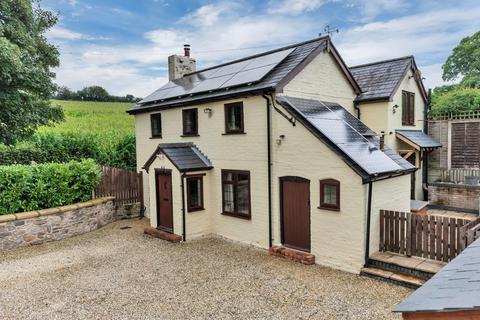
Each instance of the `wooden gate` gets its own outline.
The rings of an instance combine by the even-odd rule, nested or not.
[[[98,198],[106,196],[115,196],[115,203],[120,205],[127,204],[131,204],[139,202],[143,205],[143,191],[142,172],[138,173],[133,171],[105,166],[101,166],[102,177],[100,183],[94,191],[94,198]]]
[[[480,237],[480,218],[473,221],[467,219],[418,214],[394,211],[380,210],[380,251],[386,251],[404,254],[410,256],[417,256],[447,262],[453,259],[459,254],[471,243],[476,239]]]

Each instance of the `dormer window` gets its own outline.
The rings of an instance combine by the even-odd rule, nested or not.
[[[233,134],[244,133],[244,124],[243,103],[241,102],[225,104],[225,134]]]
[[[188,109],[182,110],[183,126],[183,135],[186,136],[194,136],[198,135],[198,109],[194,108],[195,109]]]

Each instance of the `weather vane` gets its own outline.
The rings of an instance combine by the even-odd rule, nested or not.
[[[326,34],[330,36],[331,36],[335,33],[339,33],[339,29],[337,28],[333,29],[327,24],[324,28],[324,33],[319,33],[319,36],[322,36],[322,34]]]

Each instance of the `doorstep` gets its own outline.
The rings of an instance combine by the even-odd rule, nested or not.
[[[311,265],[315,263],[315,257],[313,254],[281,246],[274,246],[269,249],[270,256],[271,255],[273,255],[281,257],[297,262],[307,265]]]
[[[144,233],[154,237],[162,239],[167,241],[176,243],[181,241],[182,240],[182,236],[175,234],[162,231],[153,227],[148,227],[144,229]]]

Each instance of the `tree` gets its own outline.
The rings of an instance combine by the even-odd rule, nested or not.
[[[69,88],[65,86],[61,86],[58,90],[56,95],[55,98],[61,100],[74,100],[77,94],[69,89]]]
[[[453,53],[449,56],[445,63],[442,67],[443,71],[443,75],[442,77],[444,81],[451,81],[462,77],[460,84],[465,87],[480,87],[480,30],[474,34],[461,40],[461,42],[453,49]]]
[[[63,114],[60,107],[52,107],[50,100],[57,86],[52,81],[55,75],[50,69],[59,65],[58,50],[52,45],[48,43],[44,35],[46,31],[56,24],[58,17],[51,12],[44,10],[39,7],[33,8],[32,0],[0,0],[0,142],[12,144],[21,139],[31,136],[39,126],[46,125],[63,119]]]
[[[108,101],[110,98],[110,96],[106,89],[100,86],[92,86],[84,88],[77,93],[80,98],[80,99],[88,101]]]

